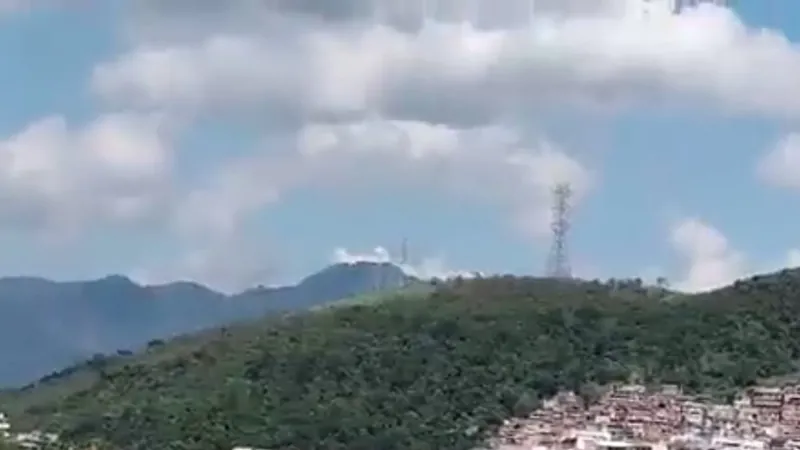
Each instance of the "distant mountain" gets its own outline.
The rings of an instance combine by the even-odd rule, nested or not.
[[[113,275],[97,280],[73,282],[56,282],[42,278],[28,277],[0,278],[0,387],[22,384],[97,353],[107,353],[139,347],[154,339],[161,339],[239,320],[258,317],[273,312],[305,309],[378,289],[386,290],[397,288],[412,280],[393,264],[356,263],[333,265],[307,277],[296,285],[276,288],[259,287],[229,296],[195,283],[179,282],[154,286],[141,286],[123,276]]]

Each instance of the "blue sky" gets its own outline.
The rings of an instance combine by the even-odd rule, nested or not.
[[[550,185],[563,180],[574,184],[577,193],[569,253],[578,276],[666,276],[678,287],[703,290],[740,276],[797,262],[800,177],[800,144],[790,136],[800,130],[800,76],[800,28],[789,19],[800,16],[800,5],[790,0],[738,1],[734,12],[706,6],[677,17],[630,18],[609,9],[601,15],[545,7],[528,29],[502,22],[501,8],[482,18],[480,27],[462,27],[444,5],[438,18],[416,28],[400,27],[387,1],[388,20],[378,25],[368,17],[325,16],[313,7],[292,15],[276,6],[254,10],[242,0],[191,8],[179,1],[144,0],[134,6],[120,2],[87,2],[87,6],[45,7],[5,12],[0,18],[0,99],[0,208],[1,274],[80,279],[122,272],[148,283],[187,278],[232,291],[256,283],[286,283],[331,263],[335,249],[346,249],[352,259],[377,257],[372,250],[379,245],[396,254],[403,237],[408,237],[413,269],[425,275],[466,269],[495,273],[541,273],[549,244],[546,229]]]

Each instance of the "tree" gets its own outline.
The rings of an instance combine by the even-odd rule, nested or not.
[[[540,407],[540,402],[537,396],[534,393],[526,392],[519,396],[512,409],[512,414],[517,417],[526,417]]]
[[[583,383],[580,388],[578,394],[579,396],[587,407],[598,402],[601,397],[603,392],[603,388],[598,384],[592,381],[588,381],[590,382]]]

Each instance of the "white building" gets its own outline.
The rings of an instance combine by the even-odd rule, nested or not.
[[[11,427],[8,418],[5,414],[0,412],[0,438],[8,439],[11,435],[10,433]]]
[[[725,449],[748,450],[766,450],[768,447],[768,443],[764,441],[752,439],[746,439],[737,437],[717,436],[712,439],[712,448]]]
[[[14,436],[14,441],[21,447],[27,449],[37,449],[44,445],[55,443],[58,439],[58,435],[51,433],[45,433],[38,431],[34,431],[29,433],[19,433]]]

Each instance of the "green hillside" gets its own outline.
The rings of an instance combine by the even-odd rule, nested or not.
[[[40,425],[39,417],[35,414],[40,407],[47,407],[60,402],[70,395],[90,388],[100,381],[102,373],[123,368],[133,358],[128,352],[119,352],[115,355],[98,355],[91,359],[63,369],[21,389],[12,389],[0,390],[0,410],[18,418],[17,424],[27,429]],[[167,346],[160,340],[152,340],[145,351],[136,354],[136,362],[150,364],[170,358],[176,353],[185,353],[201,347],[206,342],[218,337],[218,329],[187,335],[171,340]],[[430,294],[433,289],[431,283],[415,282],[403,288],[390,291],[382,291],[365,294],[351,298],[335,301],[311,308],[312,311],[360,305],[372,304],[395,299],[420,299]],[[238,334],[253,327],[260,328],[262,322],[252,323],[243,322],[233,326]]]
[[[430,283],[422,282],[415,282],[403,288],[388,292],[384,291],[379,291],[333,302],[311,308],[312,311],[317,311],[325,309],[363,305],[365,306],[396,299],[404,299],[404,300],[425,298],[433,292],[434,288]]]
[[[59,381],[21,393],[9,401],[30,405],[12,418],[61,432],[67,442],[100,442],[108,449],[229,449],[236,445],[275,449],[431,449],[471,449],[504,418],[534,409],[539,399],[565,386],[591,396],[597,385],[636,376],[650,382],[679,383],[692,390],[727,396],[736,388],[759,379],[795,373],[800,352],[800,273],[786,271],[766,277],[758,277],[713,293],[662,300],[645,289],[620,292],[618,286],[507,277],[468,281],[440,287],[432,294],[327,309],[224,329],[169,343],[142,354],[90,368],[96,379],[52,394],[41,394],[34,406],[29,400],[41,389],[55,390]]]

